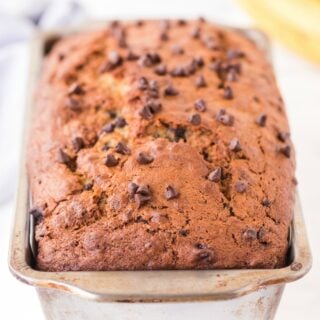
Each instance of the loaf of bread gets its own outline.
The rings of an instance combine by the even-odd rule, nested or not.
[[[292,220],[295,191],[295,163],[284,106],[269,62],[264,53],[249,39],[240,32],[212,24],[200,19],[195,21],[141,21],[125,23],[115,21],[103,29],[67,36],[55,43],[45,59],[36,95],[33,122],[28,149],[28,168],[32,202],[30,213],[35,218],[37,247],[36,268],[47,271],[97,270],[213,269],[246,268],[277,268],[286,265],[289,229]]]

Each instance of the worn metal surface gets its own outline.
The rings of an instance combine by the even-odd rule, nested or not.
[[[272,319],[276,311],[283,289],[284,285],[272,285],[261,289],[250,294],[239,297],[235,299],[229,300],[194,302],[178,302],[174,303],[170,302],[154,303],[121,303],[109,302],[111,303],[96,302],[82,298],[74,294],[66,293],[53,289],[37,289],[46,318],[52,320],[60,320],[64,319],[73,320],[101,319],[116,320],[141,320],[145,319],[152,320],[193,320],[201,317],[201,320],[223,319],[234,320],[268,320]]]
[[[43,307],[48,319],[150,319],[187,320],[201,316],[202,319],[212,319],[213,314],[215,318],[232,319],[272,319],[280,300],[284,284],[298,279],[307,273],[311,266],[311,256],[298,198],[297,198],[291,230],[291,243],[288,266],[280,269],[181,271],[127,271],[93,272],[42,272],[32,268],[34,246],[33,221],[29,219],[28,211],[30,207],[27,174],[25,166],[25,148],[23,147],[19,188],[16,201],[16,212],[11,242],[9,262],[12,273],[20,280],[37,288]],[[54,37],[77,31],[81,29],[75,30],[56,31],[39,35],[33,46],[29,92],[33,92],[34,86],[38,78],[43,57],[43,50],[47,42]],[[246,35],[259,44],[264,51],[268,48],[266,38],[259,32],[252,30],[242,30]],[[32,95],[29,96],[26,120],[26,132],[28,132],[32,110]],[[28,139],[25,133],[24,140]]]

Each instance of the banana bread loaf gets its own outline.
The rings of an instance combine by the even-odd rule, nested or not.
[[[284,266],[286,262],[289,228],[293,213],[295,182],[294,175],[295,163],[284,106],[270,64],[261,50],[240,32],[217,26],[200,19],[195,21],[141,21],[125,23],[115,21],[103,29],[67,36],[55,43],[45,59],[37,91],[32,130],[30,134],[28,152],[28,168],[32,198],[32,208],[29,213],[35,217],[37,250],[36,268],[47,271],[252,268],[275,268]]]

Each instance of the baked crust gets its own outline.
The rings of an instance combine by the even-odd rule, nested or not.
[[[241,33],[200,20],[194,21],[149,21],[126,23],[115,22],[102,30],[69,36],[57,42],[45,60],[42,75],[36,93],[35,113],[28,151],[28,168],[33,204],[31,212],[36,217],[37,269],[49,271],[94,270],[203,269],[232,268],[277,268],[285,265],[288,246],[288,231],[293,211],[295,182],[294,175],[295,163],[284,106],[270,65],[263,53]]]

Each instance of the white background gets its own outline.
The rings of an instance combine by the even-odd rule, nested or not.
[[[306,62],[284,49],[279,44],[274,44],[274,57],[275,67],[280,87],[287,105],[287,109],[292,131],[292,135],[297,151],[299,189],[314,257],[314,263],[312,271],[304,278],[287,286],[277,314],[276,319],[288,319],[292,320],[305,319],[320,319],[320,273],[319,269],[320,219],[319,201],[320,197],[320,68]],[[193,1],[181,0],[142,0],[138,1],[126,0],[101,1],[95,0],[83,0],[82,2],[91,16],[102,18],[167,17],[194,17],[201,15],[219,22],[223,22],[235,25],[246,26],[250,24],[250,20],[242,10],[234,3],[230,1],[198,0]],[[9,193],[7,199],[0,204],[0,319],[10,319],[39,320],[44,319],[34,289],[15,280],[10,274],[7,267],[7,257],[8,243],[13,207],[13,200]],[[19,119],[23,118],[17,106],[17,118],[9,120],[10,133],[0,136],[1,145],[9,140],[7,147],[8,152],[18,148],[18,140],[20,125]],[[16,77],[16,92],[5,92],[3,82],[0,89],[0,105],[4,100],[1,94],[19,94],[14,101],[17,105],[21,105],[26,81],[22,71],[26,66],[26,62],[22,62],[20,72]],[[29,2],[38,3],[42,1],[34,1],[0,0],[0,12],[5,10],[14,14],[24,12],[29,6]],[[0,166],[5,165],[6,155],[6,150],[2,150],[0,156]],[[16,169],[12,173],[12,181],[14,181]]]

